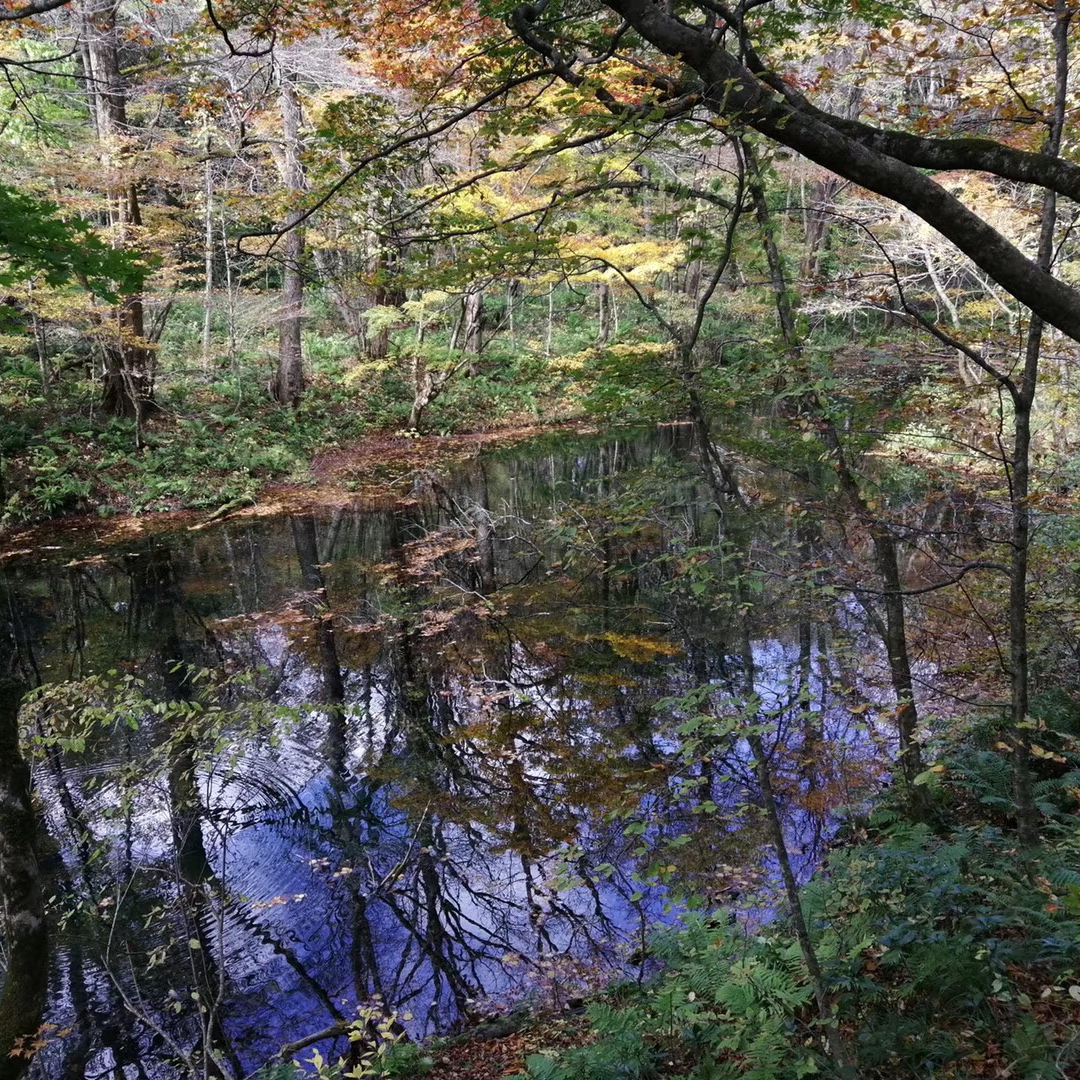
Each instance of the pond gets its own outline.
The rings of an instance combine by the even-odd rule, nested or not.
[[[205,1042],[226,1073],[246,1077],[291,1045],[327,1033],[295,1056],[348,1052],[340,1030],[363,1014],[416,1037],[453,1030],[527,998],[561,1006],[614,979],[643,977],[648,929],[690,906],[744,905],[743,933],[767,913],[771,863],[751,759],[734,726],[753,686],[798,868],[805,874],[818,863],[835,808],[857,805],[880,779],[873,746],[882,657],[840,605],[820,605],[803,582],[821,527],[790,511],[790,477],[755,476],[754,513],[713,505],[694,463],[689,429],[674,426],[589,437],[557,435],[460,463],[447,476],[421,470],[392,508],[222,522],[101,549],[64,546],[3,567],[4,600],[28,678],[45,688],[22,715],[40,749],[34,775],[49,834],[43,851],[51,888],[50,1029],[32,1076],[180,1077]]]

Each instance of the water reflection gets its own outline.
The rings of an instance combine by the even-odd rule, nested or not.
[[[746,557],[780,571],[812,542],[781,515],[756,515],[752,532],[716,510],[688,461],[686,432],[671,427],[626,438],[563,441],[478,459],[450,479],[422,473],[399,509],[234,524],[158,538],[131,550],[107,550],[47,568],[8,567],[4,598],[32,678],[42,682],[103,678],[83,694],[97,702],[106,684],[131,694],[133,716],[90,733],[85,746],[49,745],[37,773],[54,850],[56,929],[50,1042],[35,1064],[37,1076],[184,1076],[186,1071],[238,1077],[311,1039],[326,1053],[359,1054],[342,1032],[359,1014],[388,1017],[414,1037],[455,1028],[488,1007],[542,991],[564,1000],[620,972],[641,970],[643,929],[691,893],[715,904],[747,892],[767,872],[752,764],[743,744],[694,727],[695,714],[736,715],[746,698],[740,620],[750,618],[755,688],[774,726],[768,741],[797,856],[816,859],[828,806],[858,799],[874,772],[848,705],[870,690],[853,658],[852,630],[779,583],[751,613],[726,596],[728,561],[716,545],[726,532]],[[43,736],[70,712],[55,704],[26,714]],[[249,674],[243,681],[194,680],[200,669]],[[124,691],[125,674],[145,681],[145,689]]]

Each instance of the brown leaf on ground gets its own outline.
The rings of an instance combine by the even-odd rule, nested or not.
[[[540,1016],[527,1028],[501,1038],[485,1039],[470,1039],[434,1049],[432,1056],[436,1066],[426,1076],[435,1080],[499,1080],[524,1073],[526,1057],[547,1050],[555,1051],[582,1045],[591,1039],[588,1020],[583,1014],[569,1017]]]

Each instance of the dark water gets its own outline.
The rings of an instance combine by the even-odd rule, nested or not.
[[[225,1074],[244,1077],[291,1042],[364,1015],[391,1016],[413,1036],[451,1031],[487,1011],[531,997],[561,1003],[618,976],[639,977],[645,927],[672,918],[686,902],[715,904],[750,895],[769,873],[751,763],[738,739],[701,752],[696,717],[724,715],[746,697],[747,636],[796,858],[806,872],[816,862],[832,806],[859,801],[874,778],[854,701],[873,700],[876,657],[842,616],[821,614],[790,581],[814,540],[786,514],[711,507],[680,427],[591,439],[563,436],[477,459],[448,476],[420,475],[400,508],[226,523],[102,551],[59,551],[3,569],[4,601],[27,677],[54,688],[23,714],[32,734],[47,737],[34,773],[48,824],[47,861],[52,887],[51,1030],[35,1076],[178,1077],[208,1042]],[[760,569],[752,605],[731,597],[729,570],[744,563]],[[765,504],[786,499],[782,481],[757,480]],[[346,1053],[346,1039],[322,1040],[324,1054]],[[670,702],[705,686],[699,701]]]

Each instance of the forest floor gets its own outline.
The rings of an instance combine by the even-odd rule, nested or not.
[[[417,470],[453,467],[485,450],[507,447],[557,431],[580,434],[594,433],[599,430],[595,424],[579,421],[511,426],[491,431],[450,435],[411,435],[384,434],[365,437],[347,446],[316,456],[311,465],[311,472],[317,487],[372,483],[376,497],[386,490],[383,474],[398,470],[410,480]],[[267,493],[295,488],[295,485],[270,485]]]
[[[104,546],[186,527],[194,531],[226,519],[232,521],[339,509],[370,510],[411,505],[426,496],[439,475],[460,467],[483,452],[508,447],[557,432],[584,436],[599,431],[596,425],[582,421],[512,426],[492,431],[451,435],[420,435],[372,434],[313,457],[305,480],[276,481],[265,484],[255,496],[224,501],[215,511],[184,509],[129,513],[105,518],[93,513],[70,514],[23,526],[13,526],[0,530],[0,562],[14,557],[49,550],[66,550],[84,542],[93,547]]]
[[[431,1080],[501,1080],[508,1077],[523,1076],[527,1073],[526,1061],[531,1055],[548,1052],[553,1053],[586,1045],[594,1039],[589,1020],[583,1012],[567,1013],[539,1012],[529,1018],[523,1026],[511,1031],[501,1030],[498,1023],[482,1026],[475,1031],[432,1045],[428,1057],[430,1064],[424,1071],[415,1073]]]

